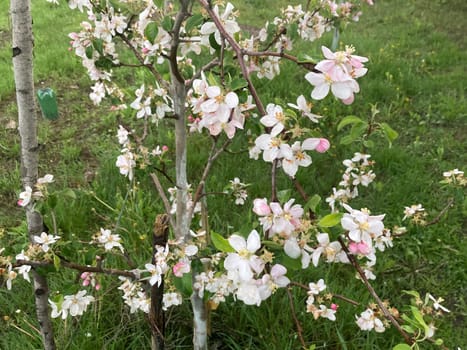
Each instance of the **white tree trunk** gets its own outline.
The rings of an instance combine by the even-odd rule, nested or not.
[[[38,177],[38,153],[37,124],[35,112],[33,76],[33,45],[32,22],[30,6],[30,0],[11,0],[11,12],[12,32],[13,62],[18,111],[19,127],[21,142],[21,176],[23,185],[33,187]],[[46,278],[33,271],[36,310],[45,350],[55,350],[54,336],[51,322],[48,311],[48,287]],[[30,203],[26,208],[26,214],[29,237],[32,241],[33,235],[39,235],[43,230],[43,223],[41,215],[35,211]]]

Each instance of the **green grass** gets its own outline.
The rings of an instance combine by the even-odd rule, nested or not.
[[[337,132],[336,125],[345,115],[354,114],[364,118],[370,114],[372,104],[378,104],[378,121],[388,122],[400,135],[389,150],[383,140],[376,140],[377,146],[371,153],[376,163],[377,182],[352,203],[354,207],[369,207],[375,214],[386,213],[385,226],[401,225],[403,206],[422,203],[431,219],[436,217],[452,196],[457,202],[436,224],[425,228],[410,227],[407,235],[395,240],[394,247],[378,257],[375,290],[397,307],[409,301],[400,291],[410,289],[442,296],[451,313],[445,316],[437,332],[449,348],[466,347],[467,246],[465,229],[467,208],[459,195],[439,185],[443,171],[455,168],[467,171],[467,111],[465,73],[467,55],[465,34],[467,3],[462,0],[393,0],[377,2],[374,7],[366,9],[359,23],[350,25],[340,39],[342,45],[353,44],[359,55],[370,57],[368,74],[360,80],[361,91],[352,106],[345,106],[331,98],[316,104],[317,113],[326,116],[316,131],[330,139],[334,147],[325,155],[313,155],[313,166],[298,172],[298,178],[308,193],[326,197],[341,178],[339,163],[360,149],[359,144],[338,145],[343,134]],[[66,238],[75,237],[86,241],[101,227],[113,227],[121,215],[118,227],[128,249],[141,252],[134,258],[139,264],[149,260],[152,225],[155,215],[163,211],[155,189],[145,176],[150,170],[137,170],[140,191],[127,193],[127,181],[117,173],[114,163],[119,151],[115,136],[118,122],[105,105],[96,109],[88,99],[90,83],[79,61],[68,50],[68,32],[78,30],[81,19],[74,17],[64,4],[56,8],[42,1],[35,1],[33,9],[35,38],[35,79],[37,88],[47,86],[56,89],[61,117],[55,122],[40,120],[41,165],[40,174],[53,173],[56,178],[55,189],[73,188],[77,199],[61,198],[54,212],[59,232]],[[102,277],[103,290],[110,291],[79,320],[55,320],[58,348],[63,349],[141,349],[148,347],[150,335],[143,314],[130,314],[122,302],[115,278]],[[219,349],[298,349],[299,345],[285,292],[280,291],[259,308],[237,304],[221,306],[211,314],[211,343]],[[296,291],[294,301],[305,339],[319,349],[388,349],[402,340],[392,328],[382,335],[358,331],[353,316],[364,310],[341,302],[337,321],[315,320],[303,310],[306,294]],[[14,205],[21,187],[19,176],[19,136],[15,129],[0,128],[0,243],[11,255],[26,245],[23,211]],[[0,348],[10,350],[41,348],[30,285],[18,280],[12,293],[0,288]],[[208,181],[208,191],[219,191],[236,175],[249,184],[249,199],[269,196],[268,165],[247,159],[247,152],[221,155]],[[16,117],[10,53],[11,49],[7,2],[0,2],[0,122],[5,125]],[[333,292],[351,297],[365,305],[370,299],[363,287],[353,278],[354,272],[348,267],[324,265],[293,278],[305,283],[323,277]],[[311,87],[303,78],[305,71],[288,63],[281,68],[285,80],[257,81],[264,101],[295,102],[297,94],[309,94]],[[250,204],[242,208],[231,206],[224,197],[208,196],[212,228],[226,235],[236,231],[249,232],[253,217]],[[168,311],[168,349],[191,349],[191,334],[188,305]],[[262,25],[285,1],[273,0],[268,7],[258,0],[242,2],[240,10],[247,15],[241,22],[252,26]],[[208,144],[202,137],[194,136],[190,138],[190,181],[196,181],[206,157],[200,153]],[[63,290],[60,279],[75,280],[77,276],[71,272],[51,273],[51,291]],[[296,48],[317,56],[321,43],[329,45],[332,37],[328,34],[320,44],[303,44]],[[152,127],[149,138],[170,144],[171,137]],[[72,246],[68,252],[83,263],[87,258]],[[278,180],[279,189],[290,187],[290,181],[282,175]],[[237,141],[231,147],[233,151],[242,151],[241,142]],[[48,212],[44,220],[51,227],[53,217]]]

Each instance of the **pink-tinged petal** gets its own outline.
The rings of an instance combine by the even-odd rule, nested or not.
[[[290,257],[295,259],[299,257],[301,254],[301,250],[295,238],[291,239],[289,239],[285,241],[284,248],[285,253]]]
[[[335,69],[336,65],[334,61],[328,60],[322,60],[324,61],[320,61],[315,67],[315,69],[324,73],[328,73],[333,71]]]
[[[209,86],[206,90],[206,95],[210,98],[214,98],[220,95],[221,93],[221,89],[217,86]]]
[[[245,249],[246,247],[246,242],[244,237],[234,234],[228,238],[229,244],[238,252]]]
[[[267,127],[271,127],[275,125],[277,123],[277,119],[272,116],[268,114],[268,115],[263,116],[260,120],[260,121],[263,125]]]
[[[248,238],[246,244],[246,248],[249,252],[253,253],[257,251],[260,247],[261,249],[261,239],[259,236],[258,231],[254,230],[253,231],[252,230],[248,236]]]
[[[278,215],[282,215],[283,211],[282,208],[279,203],[275,202],[271,202],[270,205],[271,211],[272,209],[273,214]]]
[[[330,147],[330,143],[327,139],[323,138],[320,138],[319,140],[319,144],[317,145],[316,150],[317,152],[322,153],[326,152],[329,148]]]
[[[225,97],[225,102],[230,108],[234,108],[239,105],[239,100],[237,94],[233,92],[229,92]]]
[[[227,123],[229,124],[225,124],[223,129],[229,139],[232,139],[235,135],[236,130],[235,126],[231,123]]]
[[[271,149],[265,149],[263,153],[263,160],[266,162],[272,162],[279,157],[279,149],[275,148]]]
[[[324,56],[325,57],[328,59],[332,60],[336,58],[335,54],[328,48],[324,46],[322,46],[321,49]]]
[[[301,261],[302,269],[305,269],[309,267],[310,262],[311,258],[310,254],[308,254],[304,249],[302,252]]]
[[[330,85],[326,83],[321,84],[323,85],[318,85],[312,90],[311,97],[316,100],[321,100],[325,98],[328,94],[330,89]]]
[[[221,123],[215,123],[210,125],[209,124],[208,128],[211,135],[216,136],[220,134],[222,130],[222,128]]]
[[[319,73],[310,72],[305,75],[305,79],[311,84],[315,86],[320,85],[322,85],[324,82],[325,84],[325,78],[324,74],[320,73]]]
[[[354,101],[354,95],[352,94],[349,98],[341,100],[345,105],[349,105],[353,103]]]
[[[275,279],[286,274],[287,272],[287,270],[283,265],[279,264],[275,264],[271,269],[270,275]]]
[[[282,167],[285,173],[291,177],[293,178],[298,170],[298,166],[296,162],[292,160],[286,159],[284,158],[282,161]]]
[[[280,134],[284,128],[284,125],[281,123],[277,123],[273,128],[271,131],[271,136],[275,137],[276,136]]]
[[[315,249],[312,254],[312,260],[313,264],[315,267],[318,266],[319,259],[324,250],[324,248],[323,247],[319,247]]]
[[[261,216],[265,216],[270,214],[271,212],[271,210],[268,204],[267,205],[267,201],[264,197],[263,199],[255,199],[253,203],[254,205],[253,210],[257,215]]]
[[[211,113],[216,112],[219,107],[219,104],[214,100],[216,99],[209,99],[207,100],[201,104],[201,110],[205,113]]]
[[[256,138],[255,143],[256,146],[263,150],[269,148],[269,144],[271,139],[271,135],[267,134],[263,134]]]
[[[321,141],[320,140],[322,139],[318,138],[308,138],[302,142],[302,149],[305,150],[314,150],[317,148]]]
[[[348,81],[344,81],[342,82],[334,82],[331,86],[331,88],[333,95],[342,100],[347,99],[353,94],[353,91],[351,85]]]
[[[289,159],[293,158],[293,152],[291,146],[287,144],[281,144],[280,147],[280,157],[286,158]]]
[[[250,257],[249,262],[249,266],[258,274],[260,274],[264,269],[265,264],[263,260],[259,257],[255,255],[254,255]]]

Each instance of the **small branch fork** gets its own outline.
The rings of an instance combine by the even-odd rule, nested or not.
[[[404,331],[398,321],[394,317],[387,309],[382,301],[379,297],[374,289],[369,282],[364,272],[358,262],[355,258],[353,254],[351,254],[341,236],[337,238],[352,265],[358,273],[365,286],[372,296],[385,317],[389,320],[402,336],[407,344],[412,345],[414,342],[412,338]]]

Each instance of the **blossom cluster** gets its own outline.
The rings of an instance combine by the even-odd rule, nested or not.
[[[201,79],[195,79],[193,82],[193,88],[189,93],[190,107],[195,118],[192,115],[189,119],[191,132],[196,131],[201,132],[204,128],[207,129],[210,135],[217,136],[223,131],[230,140],[234,137],[237,129],[243,129],[245,121],[245,112],[255,107],[251,102],[250,96],[245,103],[240,103],[238,95],[233,91],[225,91],[218,86],[214,85],[209,85],[203,74]]]
[[[46,174],[44,177],[38,178],[36,183],[33,187],[26,185],[25,190],[19,194],[19,199],[17,202],[18,206],[25,207],[34,200],[43,199],[47,196],[47,184],[54,182],[54,177],[50,174]]]
[[[232,194],[235,198],[235,204],[238,205],[244,205],[246,200],[248,196],[248,194],[246,190],[247,185],[241,182],[239,178],[235,176],[234,180],[230,180],[230,185],[229,183],[228,189]]]
[[[313,282],[309,283],[308,287],[309,289],[307,293],[308,296],[306,302],[306,311],[313,314],[314,319],[322,318],[326,318],[332,321],[336,321],[336,313],[338,308],[338,304],[331,304],[329,308],[325,305],[321,304],[318,306],[315,305],[315,301],[321,302],[322,298],[317,296],[326,289],[326,286],[323,279],[320,279],[317,283]]]
[[[370,183],[372,183],[376,176],[370,167],[375,163],[369,160],[372,155],[356,152],[352,158],[344,160],[343,163],[346,168],[341,181],[338,189],[332,188],[333,192],[326,200],[333,212],[337,212],[336,202],[341,205],[358,196],[358,186],[368,187]]]
[[[281,106],[272,103],[267,105],[266,110],[267,114],[260,119],[260,123],[267,128],[267,132],[257,137],[254,145],[250,150],[250,157],[257,160],[261,152],[263,160],[267,162],[272,162],[276,161],[280,164],[287,175],[294,177],[300,167],[308,167],[313,161],[306,151],[314,150],[321,153],[326,152],[330,146],[329,140],[322,138],[307,138],[302,141],[295,141],[291,146],[286,140],[290,139],[289,131],[292,127],[293,117],[287,115]],[[302,134],[302,131],[297,123],[292,131],[292,137],[294,129],[297,133],[296,138]],[[302,108],[304,103],[302,99],[300,102]]]
[[[426,215],[425,208],[423,208],[422,204],[415,204],[408,207],[406,206],[404,209],[404,216],[402,220],[404,220],[410,218],[413,223],[417,224],[424,224],[425,220],[424,219]]]
[[[326,97],[330,90],[333,95],[339,99],[345,104],[351,104],[354,100],[354,94],[359,92],[359,86],[356,79],[366,74],[367,70],[362,64],[369,60],[365,57],[353,55],[355,48],[347,46],[345,51],[339,51],[334,53],[326,47],[322,45],[322,52],[326,59],[318,63],[314,68],[321,73],[310,72],[305,75],[305,79],[311,83],[314,87],[311,96],[313,99],[320,100]]]
[[[365,257],[367,261],[363,268],[367,279],[374,279],[377,277],[372,273],[372,268],[376,262],[376,249],[383,251],[388,247],[392,247],[392,240],[390,230],[384,228],[383,220],[385,215],[372,216],[367,209],[356,210],[352,208],[347,204],[343,204],[346,211],[341,220],[341,225],[347,232],[347,236],[349,240],[348,248],[351,253],[357,256]]]
[[[73,295],[65,295],[63,299],[59,302],[55,302],[49,299],[49,303],[52,309],[51,316],[53,318],[62,317],[62,319],[66,319],[70,315],[74,317],[78,316],[83,315],[87,308],[91,303],[95,301],[94,297],[90,295],[86,295],[88,291],[82,290],[77,293]]]

